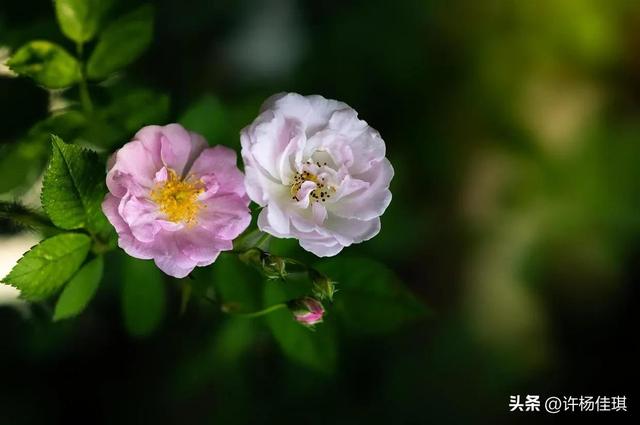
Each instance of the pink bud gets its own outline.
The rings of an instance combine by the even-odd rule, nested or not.
[[[321,303],[316,299],[309,297],[306,297],[294,300],[289,303],[289,307],[296,321],[305,326],[312,327],[316,324],[321,323],[325,311]]]

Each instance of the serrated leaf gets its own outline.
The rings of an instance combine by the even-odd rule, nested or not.
[[[60,296],[56,304],[53,320],[56,321],[75,316],[83,311],[95,294],[103,273],[103,260],[102,256],[98,256],[83,266],[73,277],[65,287]]]
[[[101,210],[101,203],[106,192],[104,179],[105,175],[100,161],[96,153],[77,146],[64,143],[58,136],[52,136],[52,155],[51,160],[45,172],[41,197],[44,210],[56,226],[65,229],[76,229],[85,227],[96,233],[106,233],[111,227]]]
[[[330,322],[321,323],[313,330],[308,329],[295,321],[289,309],[281,309],[265,316],[274,337],[285,355],[294,361],[307,367],[326,373],[332,372],[335,368],[337,357],[337,350],[335,334]],[[266,281],[264,291],[264,305],[269,306],[288,301],[292,298],[283,284]]]
[[[9,68],[20,75],[32,78],[38,83],[48,88],[54,89],[67,87],[77,83],[80,79],[80,66],[77,60],[66,51],[63,47],[48,41],[36,40],[28,43],[17,50],[7,63]]]
[[[64,233],[44,240],[34,247],[23,256],[9,274],[2,281],[6,283],[20,289],[22,298],[32,301],[44,299],[55,293],[78,269],[83,262],[89,251],[91,244],[91,240],[87,235],[76,233]]]
[[[370,259],[358,258],[337,257],[317,265],[317,268],[334,280],[338,282],[333,309],[340,318],[341,322],[354,332],[368,334],[390,332],[407,323],[425,317],[428,313],[426,306],[413,295],[407,288],[402,285],[396,275],[384,265]]]
[[[145,5],[113,22],[104,31],[100,36],[99,41],[89,59],[87,66],[87,75],[92,79],[102,79],[133,62],[148,46],[152,39],[153,33],[153,6]]]
[[[135,259],[131,257],[126,257],[122,277],[123,281],[122,306],[125,327],[132,336],[142,337],[151,334],[160,325],[165,313],[166,295],[162,274],[152,261],[144,261]]]
[[[55,10],[58,23],[63,33],[72,40],[79,43],[83,43],[91,39],[97,32],[101,18],[111,2],[107,0],[55,0]]]

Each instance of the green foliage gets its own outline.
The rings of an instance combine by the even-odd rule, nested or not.
[[[32,78],[38,83],[44,87],[54,89],[68,87],[78,82],[81,76],[80,71],[80,66],[77,60],[72,56],[62,47],[49,41],[36,40],[30,42],[18,49],[7,63],[12,70],[20,75]]]
[[[373,260],[362,258],[354,258],[336,257],[328,261],[318,264],[317,268],[338,282],[338,292],[336,296],[333,310],[339,315],[341,321],[349,330],[364,334],[393,331],[404,324],[425,317],[428,312],[426,307],[401,284],[393,272],[383,265]]]
[[[99,147],[110,148],[124,142],[143,126],[158,123],[165,122],[169,114],[169,96],[149,89],[124,84],[110,90],[112,97],[107,105],[97,110],[93,120],[89,124],[88,132],[92,135],[91,142]]]
[[[311,330],[294,321],[291,312],[287,309],[281,309],[264,316],[275,338],[284,354],[297,363],[324,373],[330,373],[336,368],[337,354],[337,348],[335,335],[331,321],[326,321]],[[288,301],[299,296],[294,287],[277,282],[266,282],[264,292],[264,305],[269,306]]]
[[[55,309],[53,320],[55,321],[72,317],[77,315],[83,311],[95,294],[102,276],[103,270],[103,260],[102,256],[98,256],[83,266],[73,277],[65,287],[58,300]]]
[[[141,337],[149,335],[155,331],[160,324],[165,314],[166,295],[162,274],[152,261],[142,261],[130,257],[126,257],[122,270],[123,289],[122,296],[122,308],[125,327],[131,335]]]
[[[0,193],[28,187],[40,176],[45,165],[51,133],[58,134],[62,139],[73,140],[79,135],[84,127],[86,120],[82,113],[72,110],[66,112],[53,115],[44,120],[37,123],[21,138],[14,144],[0,146],[0,167],[4,172],[3,179],[0,179]]]
[[[0,146],[0,168],[3,172],[3,177],[0,181],[0,193],[7,192],[27,185],[33,182],[37,178],[44,162],[42,153],[43,149],[38,145],[22,142],[16,144]]]
[[[56,292],[78,269],[83,262],[89,251],[91,244],[91,240],[87,235],[76,233],[65,233],[44,240],[34,247],[23,256],[9,274],[2,281],[6,283],[20,289],[22,298],[32,301],[40,300],[48,297]]]
[[[260,285],[262,284],[260,275],[258,273],[244,265],[235,255],[227,255],[223,254],[217,259],[214,267],[212,267],[213,280],[219,301],[232,309],[237,309],[241,311],[252,311],[260,308],[261,302],[259,294]]]
[[[195,102],[186,110],[178,121],[184,127],[203,135],[211,145],[217,144],[226,129],[228,118],[224,107],[219,99],[211,95],[205,95]]]
[[[238,363],[240,358],[249,350],[254,343],[256,335],[256,322],[252,320],[243,318],[234,318],[232,317],[225,321],[216,336],[216,341],[214,351],[216,362],[226,365],[232,365]]]
[[[153,33],[153,6],[145,5],[110,24],[101,34],[97,45],[89,59],[87,66],[87,75],[93,79],[101,79],[133,62],[147,47],[151,41]]]
[[[50,231],[55,228],[48,219],[39,213],[17,202],[10,202],[0,201],[0,220],[6,220],[12,224],[17,229],[35,230],[45,232]]]
[[[106,0],[54,0],[57,20],[62,32],[70,39],[78,43],[83,43],[93,38],[97,31],[103,14],[111,2]]]
[[[132,87],[120,93],[105,110],[107,117],[118,124],[122,131],[129,133],[135,132],[143,126],[165,121],[169,113],[169,97],[165,94],[159,93],[149,89]]]
[[[76,229],[84,227],[95,233],[107,233],[111,227],[101,210],[101,204],[106,190],[104,182],[104,173],[96,153],[77,146],[65,144],[58,136],[52,136],[52,157],[44,176],[42,195],[43,208],[56,226],[65,229]]]

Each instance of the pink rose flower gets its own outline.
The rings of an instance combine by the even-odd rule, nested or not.
[[[241,132],[242,154],[245,165],[245,185],[250,198],[264,208],[259,215],[258,225],[260,229],[277,237],[298,239],[301,247],[319,256],[334,256],[345,247],[374,237],[380,231],[380,218],[391,201],[389,186],[394,173],[392,166],[385,156],[385,144],[378,132],[357,117],[357,112],[344,103],[319,96],[303,96],[293,93],[275,95],[265,102],[259,116]]]
[[[118,245],[128,254],[139,259],[154,259],[156,265],[167,274],[179,278],[185,277],[197,266],[205,266],[213,263],[221,251],[232,249],[232,241],[250,224],[249,201],[245,192],[242,174],[236,165],[235,151],[222,146],[208,148],[205,139],[198,134],[186,130],[177,123],[164,126],[148,126],[141,129],[132,140],[111,156],[108,165],[107,184],[109,191],[102,204],[103,211],[119,235]]]
[[[311,327],[323,321],[323,316],[325,311],[321,303],[316,299],[309,297],[306,297],[294,300],[289,303],[289,307],[294,317],[294,319],[305,326]]]

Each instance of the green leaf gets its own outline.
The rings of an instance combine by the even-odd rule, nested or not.
[[[87,74],[92,79],[102,79],[133,62],[148,47],[153,35],[153,6],[145,5],[115,21],[107,27],[100,37],[97,45],[89,59],[87,66]]]
[[[296,322],[288,309],[281,309],[265,316],[267,322],[283,353],[296,362],[305,366],[322,372],[329,373],[335,369],[337,354],[336,340],[331,321],[325,322],[316,326],[313,331]],[[269,306],[288,301],[292,298],[283,283],[275,282],[265,282],[264,305]]]
[[[135,132],[144,126],[161,122],[166,120],[169,114],[169,96],[165,94],[160,93],[144,88],[130,88],[113,99],[110,105],[106,110],[106,116],[128,134]]]
[[[98,114],[101,122],[93,128],[94,132],[101,139],[97,142],[101,146],[110,148],[115,144],[129,139],[136,131],[145,126],[165,121],[169,114],[169,97],[165,94],[144,88],[124,84],[116,88],[109,88],[110,100],[107,106],[99,110]],[[97,138],[92,137],[92,142]],[[102,136],[107,133],[110,136]]]
[[[62,32],[70,39],[78,43],[83,43],[91,39],[97,32],[101,18],[111,2],[106,0],[54,0],[57,20]]]
[[[74,139],[78,136],[86,121],[85,117],[79,111],[70,111],[59,114],[53,115],[44,120],[37,123],[28,131],[27,135],[19,139],[16,143],[0,146],[0,169],[5,173],[0,182],[0,193],[20,189],[27,189],[42,173],[48,156],[51,133],[55,133],[66,139]]]
[[[3,193],[28,186],[34,182],[40,174],[43,166],[46,149],[37,145],[19,142],[14,144],[0,146],[0,169],[3,173],[3,177],[0,181],[0,193]]]
[[[101,203],[106,192],[104,180],[105,173],[101,163],[96,153],[74,145],[65,144],[58,136],[52,136],[52,157],[44,176],[42,194],[42,203],[45,211],[56,226],[65,229],[76,229],[84,227],[96,233],[107,233],[111,228],[101,209]]]
[[[78,82],[80,78],[80,66],[77,60],[72,56],[62,47],[48,41],[39,41],[31,41],[17,50],[7,63],[8,67],[20,75],[32,78],[38,83],[48,88],[54,89],[68,87]]]
[[[425,317],[428,313],[427,307],[402,285],[396,275],[385,266],[375,261],[363,258],[355,258],[337,257],[317,265],[317,268],[338,282],[333,310],[339,315],[342,322],[352,331],[368,334],[382,332],[390,332],[407,323]]]
[[[125,327],[131,335],[141,337],[149,335],[155,331],[163,319],[165,312],[166,297],[162,274],[152,261],[144,261],[135,259],[127,256],[123,269],[122,277],[123,281],[122,305]]]
[[[212,145],[216,144],[222,137],[228,125],[228,118],[224,107],[220,101],[215,97],[211,95],[205,95],[189,107],[178,121],[183,126],[204,136],[207,141]]]
[[[65,287],[58,300],[55,309],[53,320],[56,321],[75,316],[82,312],[86,307],[95,294],[102,276],[103,270],[103,260],[102,256],[98,256],[83,266],[73,277]]]
[[[83,113],[74,110],[70,110],[65,112],[53,114],[44,120],[37,123],[31,128],[28,134],[28,139],[37,138],[42,144],[48,148],[51,133],[58,135],[61,139],[73,139],[77,137],[81,134],[84,127],[86,125],[87,119]]]
[[[212,281],[215,285],[218,301],[233,309],[237,309],[241,311],[252,311],[260,308],[261,304],[261,294],[260,289],[262,285],[262,277],[255,271],[245,265],[234,255],[227,255],[223,254],[216,260],[215,267],[210,268],[213,275]]]
[[[169,97],[165,94],[126,83],[121,83],[107,88],[108,98],[105,102],[106,106],[97,108],[87,126],[84,138],[92,144],[110,151],[115,147],[130,139],[135,132],[144,126],[166,121],[169,114]]]
[[[44,299],[55,293],[78,269],[83,262],[89,251],[91,244],[91,240],[87,235],[76,233],[64,233],[44,240],[27,252],[18,262],[11,272],[2,281],[6,283],[20,289],[22,298],[32,301]]]

